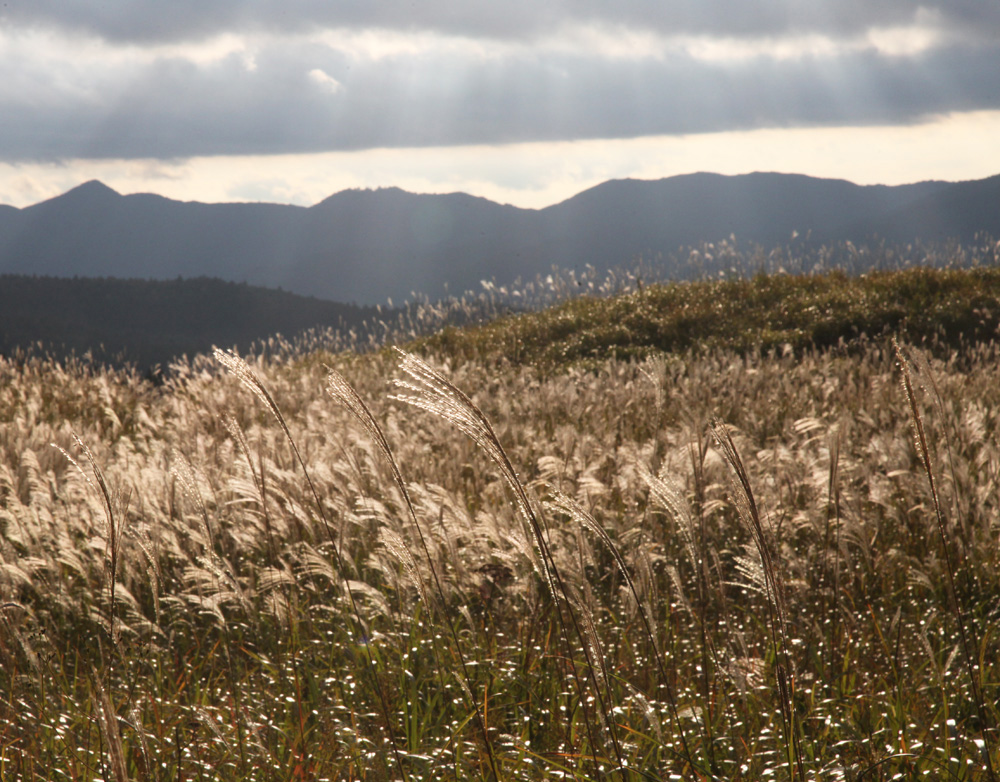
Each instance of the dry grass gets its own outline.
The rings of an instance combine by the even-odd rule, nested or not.
[[[332,375],[319,358],[290,352],[266,360],[225,358],[236,377],[205,358],[183,366],[160,388],[134,375],[37,360],[0,365],[0,779],[104,779],[793,779],[988,778],[996,764],[998,683],[1000,350],[993,344],[910,364],[910,393],[900,391],[901,373],[891,347],[875,343],[849,353],[663,355],[643,363],[611,361],[542,376],[529,367],[500,372],[472,361],[451,367],[445,357],[330,356]]]

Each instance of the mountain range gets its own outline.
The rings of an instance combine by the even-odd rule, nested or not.
[[[845,181],[769,173],[729,176],[701,173],[650,181],[613,179],[545,209],[522,209],[463,194],[419,195],[393,188],[341,191],[311,207],[258,203],[209,204],[177,201],[151,194],[121,195],[98,181],[88,182],[58,197],[21,209],[0,205],[0,274],[164,280],[207,277],[366,306],[407,299],[415,292],[433,298],[479,288],[483,278],[504,284],[546,273],[553,267],[602,270],[633,265],[638,258],[666,262],[687,256],[681,248],[731,237],[768,248],[789,243],[793,234],[814,244],[850,241],[858,244],[883,239],[891,243],[958,241],[970,244],[985,235],[1000,236],[1000,176],[960,183],[932,181],[900,186],[859,186]]]

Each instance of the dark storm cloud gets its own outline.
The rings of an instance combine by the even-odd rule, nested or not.
[[[415,3],[410,0],[298,0],[265,0],[238,2],[231,0],[173,0],[166,2],[119,0],[9,0],[0,11],[0,26],[8,28],[30,26],[76,32],[116,42],[176,42],[198,40],[224,33],[261,31],[294,33],[329,27],[378,28],[406,31],[421,30],[490,38],[529,39],[573,24],[618,25],[670,34],[695,34],[743,37],[809,33],[852,35],[874,27],[906,26],[917,20],[931,18],[944,27],[980,33],[1000,28],[1000,4],[992,0],[940,0],[918,4],[908,0],[838,0],[803,2],[799,0],[668,0],[652,3],[647,0],[551,0],[542,4],[534,0],[467,0],[461,3],[439,0]]]
[[[371,59],[351,57],[319,44],[272,45],[255,53],[252,65],[239,52],[205,65],[167,56],[129,68],[94,68],[70,83],[38,64],[26,69],[0,59],[0,71],[20,74],[0,88],[0,159],[15,160],[82,158],[176,158],[200,155],[288,153],[389,147],[624,137],[804,125],[899,124],[950,111],[1000,108],[996,79],[1000,44],[938,48],[913,57],[882,57],[875,50],[783,60],[759,57],[733,63],[706,63],[681,53],[661,58],[605,59],[579,54],[537,54],[528,46],[499,57],[435,51]]]

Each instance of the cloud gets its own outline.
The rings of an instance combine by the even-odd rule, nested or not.
[[[340,82],[319,68],[315,68],[308,72],[308,77],[323,90],[331,94],[335,94],[341,90],[342,86]]]
[[[640,38],[633,49],[594,46],[595,36],[552,40],[543,46],[512,43],[484,46],[469,39],[424,37],[379,39],[366,34],[337,36],[329,31],[320,35],[202,42],[189,57],[179,48],[152,56],[146,48],[118,49],[111,53],[55,37],[13,39],[0,50],[0,71],[12,75],[0,85],[0,158],[11,161],[74,158],[182,158],[203,155],[272,154],[399,147],[463,145],[701,133],[772,127],[909,123],[947,112],[1000,108],[996,79],[1000,43],[929,45],[893,43],[904,54],[888,53],[872,42],[841,47],[789,50],[782,56],[750,48],[729,57],[707,53],[685,39]],[[670,43],[659,50],[649,41]]]
[[[444,3],[391,0],[375,3],[302,0],[293,6],[278,1],[182,0],[170,3],[137,3],[130,0],[35,0],[4,5],[0,16],[0,159],[11,162],[74,159],[182,159],[196,156],[290,154],[351,150],[629,138],[771,128],[914,123],[943,113],[1000,108],[996,77],[1000,56],[1000,4],[969,0],[915,4],[905,0],[842,0],[823,2],[681,0],[652,4],[645,0],[575,0]]]
[[[667,0],[653,4],[645,0],[550,0],[544,4],[533,0],[470,0],[460,3],[438,0],[415,3],[410,0],[382,0],[374,2],[320,0],[236,2],[232,0],[174,0],[170,2],[137,3],[132,0],[33,0],[7,4],[0,12],[0,27],[52,28],[111,41],[142,44],[203,40],[226,32],[249,33],[267,32],[298,34],[331,27],[431,32],[480,38],[529,40],[572,25],[619,26],[671,35],[694,34],[753,37],[811,33],[840,36],[857,34],[873,27],[908,26],[921,17],[935,16],[942,26],[967,31],[996,29],[1000,22],[1000,6],[981,0],[931,0],[917,4],[907,0],[817,0],[808,3],[770,0]]]
[[[413,192],[442,193],[460,191],[526,207],[542,207],[562,200],[607,179],[627,177],[646,179],[703,171],[730,174],[775,171],[845,179],[861,184],[904,184],[922,180],[972,180],[1000,171],[1000,111],[959,113],[918,125],[841,128],[797,128],[675,136],[656,136],[610,142],[597,140],[490,146],[377,149],[366,151],[295,155],[215,156],[175,162],[148,160],[76,160],[65,163],[0,164],[0,204],[25,206],[59,194],[89,179],[99,179],[121,193],[154,192],[176,199],[221,202],[236,200],[271,201],[310,206],[343,188],[398,186]]]

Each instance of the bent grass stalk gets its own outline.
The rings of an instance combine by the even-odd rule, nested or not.
[[[109,591],[109,615],[107,629],[113,647],[118,647],[119,631],[116,625],[116,588],[119,563],[129,496],[127,492],[112,491],[109,487],[102,471],[89,447],[75,434],[72,434],[74,440],[85,456],[97,483],[96,487],[79,463],[63,448],[53,443],[53,447],[57,448],[76,468],[88,483],[98,494],[102,502],[106,518],[106,541],[105,552]]]
[[[328,391],[333,398],[345,406],[367,432],[388,465],[394,482],[401,494],[413,525],[417,532],[420,544],[430,570],[441,609],[445,609],[447,602],[435,564],[413,506],[410,495],[400,470],[380,426],[369,408],[346,379],[339,373],[328,367]],[[494,780],[500,779],[495,751],[487,729],[482,707],[476,697],[465,656],[453,622],[447,621],[454,649],[459,661],[464,682],[463,692],[471,701],[476,717],[477,725],[486,747],[490,769]],[[427,603],[426,590],[419,575],[414,570],[413,577],[423,600]],[[439,663],[439,672],[444,670]],[[435,635],[435,657],[437,652]]]
[[[96,487],[79,463],[65,450],[56,444],[52,444],[74,465],[91,487],[98,493],[103,505],[106,520],[105,566],[107,571],[109,604],[107,630],[113,652],[119,652],[120,630],[116,609],[117,601],[116,588],[129,494],[119,490],[111,490],[91,449],[74,433],[73,438],[87,460],[96,481]],[[98,695],[97,717],[100,733],[106,744],[111,763],[111,769],[116,782],[128,782],[123,745],[118,727],[118,716],[111,699],[101,682],[101,677],[96,670],[92,668],[91,687]],[[103,673],[110,689],[112,683],[112,669],[110,664]]]
[[[236,419],[230,415],[224,415],[223,423],[238,446],[246,461],[261,507],[264,519],[268,550],[272,567],[276,567],[279,561],[268,508],[264,476],[263,458],[260,462],[260,475],[256,471],[245,434]],[[300,700],[302,673],[297,655],[293,654],[289,658],[292,666],[296,695]],[[299,718],[296,722],[299,746],[304,748],[306,743],[303,711],[300,703]],[[286,611],[285,617],[289,639],[295,637],[295,620],[292,611]],[[290,590],[287,583],[282,582],[280,586],[286,605],[291,605]],[[238,688],[234,688],[234,701],[237,708],[241,711],[245,710]],[[240,732],[241,746],[242,751],[242,732]],[[253,730],[250,735],[255,739]]]
[[[656,641],[648,608],[639,595],[628,568],[620,551],[606,531],[593,516],[564,494],[556,490],[549,506],[566,514],[596,535],[612,555],[625,581],[636,604],[648,640],[653,650],[661,680],[666,690],[671,717],[679,733],[683,750],[683,758],[695,769],[695,765],[689,746],[685,730],[679,716],[676,698],[673,687],[667,673],[663,654]]]
[[[795,677],[788,650],[789,644],[787,636],[783,586],[772,551],[769,535],[755,499],[748,474],[728,426],[716,419],[712,424],[712,432],[731,470],[734,489],[733,500],[740,518],[750,534],[759,557],[763,573],[772,649],[775,660],[775,673],[789,768],[793,779],[797,776],[804,782],[806,778],[799,742],[797,723],[795,717]]]
[[[588,673],[598,707],[606,716],[611,714],[597,681],[598,664],[574,610],[571,596],[557,566],[539,519],[515,470],[488,419],[467,395],[417,357],[397,349],[402,358],[400,367],[414,382],[396,380],[399,391],[392,398],[427,411],[450,422],[482,448],[498,468],[514,495],[516,507],[528,525],[546,581],[552,595],[562,632],[560,636],[566,647],[567,660],[574,658],[566,630],[568,625],[564,612],[565,605],[577,639],[586,659]],[[593,755],[597,750],[596,736],[584,693],[575,665],[570,666]],[[618,769],[624,771],[626,766],[614,719],[608,716],[607,721]],[[597,767],[597,759],[595,754],[591,759]]]
[[[653,474],[645,464],[641,464],[639,472],[650,492],[650,498],[671,517],[682,539],[696,578],[697,614],[699,626],[702,695],[708,717],[703,721],[709,766],[713,773],[717,772],[714,732],[714,700],[712,693],[711,671],[721,669],[719,656],[708,630],[707,612],[708,572],[708,558],[704,515],[701,511],[704,504],[704,463],[709,441],[699,428],[697,443],[691,442],[686,449],[695,483],[695,496],[698,509],[699,524],[692,514],[690,506],[677,489],[661,477]],[[680,594],[681,588],[678,583],[677,589]]]
[[[363,636],[365,624],[360,613],[349,576],[321,500],[310,477],[309,472],[279,408],[263,382],[244,360],[234,353],[215,349],[214,354],[216,359],[234,374],[267,408],[281,428],[305,477],[316,507],[331,544],[338,572],[341,577],[357,626],[359,636]],[[382,714],[383,723],[389,739],[397,769],[404,781],[409,779],[403,765],[392,724],[383,688],[380,684],[370,644],[363,643],[367,659],[369,672]]]

